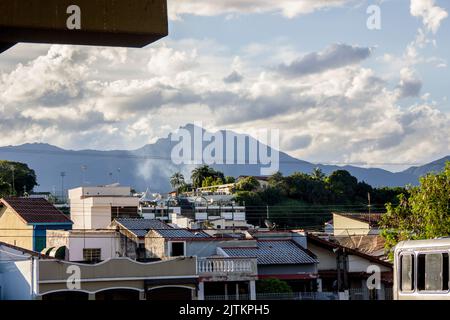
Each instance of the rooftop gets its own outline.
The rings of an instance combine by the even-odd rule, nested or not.
[[[210,238],[210,236],[206,233],[202,231],[193,231],[186,229],[159,229],[154,231],[156,232],[166,239],[201,239]]]
[[[119,218],[114,220],[119,224],[133,233],[138,237],[144,237],[150,230],[161,229],[173,229],[169,225],[159,220],[154,219],[134,218]]]
[[[317,258],[311,253],[292,240],[259,240],[257,243],[257,247],[239,247],[229,248],[223,247],[221,248],[225,253],[231,257],[256,257],[259,265],[270,265],[277,264],[281,265],[298,264],[309,264],[318,263]]]
[[[61,212],[54,206],[44,198],[5,198],[0,200],[0,206],[5,206],[10,208],[20,216],[25,222],[29,224],[48,223],[54,223],[71,224],[73,223],[68,216]]]
[[[370,213],[363,214],[365,213],[337,213],[333,212],[333,214],[334,214],[359,221],[367,223],[372,227],[377,227],[382,215],[381,213],[374,213],[368,214]]]
[[[355,255],[365,259],[369,261],[377,263],[392,268],[392,264],[379,258],[360,251],[355,249],[344,246],[342,244],[328,240],[312,234],[308,232],[307,236],[309,245],[310,244],[316,245],[329,250],[335,251],[335,249],[345,250],[349,254]]]

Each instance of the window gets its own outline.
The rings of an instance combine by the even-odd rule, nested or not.
[[[401,291],[406,292],[410,292],[414,291],[414,256],[411,254],[403,254],[405,255],[401,255],[400,265],[401,269],[400,278]]]
[[[140,243],[136,249],[136,253],[137,259],[145,259],[146,257],[146,251],[145,244]]]
[[[418,254],[418,266],[417,271],[418,283],[417,283],[419,291],[448,291],[449,287],[449,257],[448,253],[430,253],[426,254]]]
[[[95,262],[101,261],[101,249],[83,249],[83,257],[84,261]]]
[[[171,242],[170,245],[170,256],[174,257],[183,256],[185,255],[185,243],[183,242]]]

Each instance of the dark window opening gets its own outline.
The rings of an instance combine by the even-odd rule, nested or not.
[[[97,262],[101,261],[101,249],[92,249],[88,248],[90,249],[83,249],[83,260],[87,262]]]
[[[180,256],[184,256],[184,250],[185,244],[182,242],[172,242],[171,245],[171,256],[174,257]]]
[[[113,206],[112,208],[111,206],[111,215],[112,219],[119,218],[139,218],[138,209],[137,207],[118,207]]]

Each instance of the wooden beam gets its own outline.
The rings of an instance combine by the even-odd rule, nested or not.
[[[143,47],[168,35],[167,0],[31,0],[0,0],[0,43],[14,44],[19,42],[108,46],[128,47]],[[0,45],[0,51],[7,49],[9,45]]]

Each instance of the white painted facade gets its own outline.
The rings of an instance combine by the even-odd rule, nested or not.
[[[369,235],[375,235],[379,234],[379,229],[371,226],[369,222],[361,221],[351,217],[347,217],[342,215],[337,214],[333,214],[333,232],[334,236],[353,236],[358,235],[362,236]]]
[[[29,254],[19,250],[14,249],[9,246],[4,245],[0,243],[0,300],[32,300],[37,292],[37,281],[35,276],[37,271],[37,267],[36,258]]]
[[[66,260],[74,262],[80,262],[84,260],[83,253],[83,249],[101,249],[101,260],[105,261],[114,258],[123,256],[123,254],[120,243],[120,235],[114,230],[107,231],[105,230],[93,230],[79,231],[75,230],[71,231],[56,231],[47,231],[47,248],[66,246],[67,249],[66,254]]]
[[[107,187],[81,187],[69,190],[70,213],[72,221],[74,222],[73,229],[77,230],[96,229],[104,229],[108,227],[114,217],[113,207],[139,207],[139,198],[131,196],[131,187]]]

